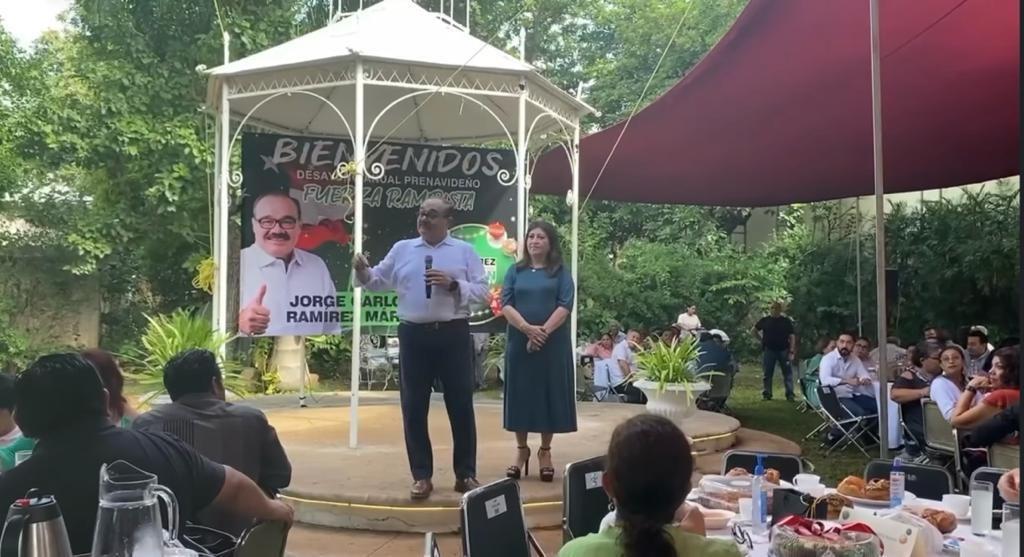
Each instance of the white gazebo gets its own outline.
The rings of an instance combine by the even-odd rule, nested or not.
[[[217,192],[215,207],[214,253],[217,269],[214,292],[214,325],[219,332],[233,329],[227,306],[229,258],[238,256],[228,248],[229,208],[243,181],[240,170],[232,168],[232,153],[242,131],[259,130],[285,134],[349,138],[353,144],[354,221],[353,250],[362,252],[364,178],[379,179],[386,173],[382,164],[364,164],[385,141],[455,144],[507,143],[516,155],[516,175],[499,175],[500,182],[517,188],[516,230],[522,247],[532,158],[555,145],[564,148],[571,163],[573,180],[566,199],[573,208],[571,272],[578,283],[578,150],[581,118],[593,109],[543,78],[534,67],[470,35],[467,29],[444,14],[426,11],[409,0],[385,0],[359,12],[336,15],[326,27],[250,56],[210,70],[207,106],[219,114],[216,140]],[[362,291],[354,288],[350,447],[357,446]],[[570,320],[575,345],[577,322],[575,309]]]

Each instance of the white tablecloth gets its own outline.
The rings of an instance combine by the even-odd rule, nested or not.
[[[996,555],[1000,554],[1002,537],[1000,530],[993,530],[989,535],[983,538],[974,537],[976,539],[983,540]],[[945,537],[954,537],[964,539],[973,537],[970,530],[970,520],[960,521],[957,528],[953,533]],[[746,554],[750,557],[767,557],[769,554],[769,543],[766,542],[762,543],[755,543],[753,550]],[[730,530],[714,530],[708,532],[708,537],[732,540],[734,539]],[[877,510],[877,507],[863,507],[870,508]]]
[[[899,447],[903,444],[902,437],[902,433],[899,420],[900,412],[899,406],[896,402],[892,401],[890,397],[885,397],[888,404],[887,412],[888,430],[888,445],[891,450]],[[880,383],[874,380],[873,384],[876,400],[882,400],[880,392]]]

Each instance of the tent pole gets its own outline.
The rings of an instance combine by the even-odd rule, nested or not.
[[[855,200],[856,209],[855,246],[856,284],[857,311],[858,334],[863,337],[862,285],[862,277],[861,260],[860,256],[861,252],[861,242],[860,234],[862,226],[861,222],[860,199],[860,195]]]
[[[879,396],[878,400],[879,420],[880,457],[884,459],[888,458],[889,449],[888,434],[888,394],[887,337],[886,286],[885,280],[886,256],[884,218],[884,189],[881,105],[879,0],[869,0],[870,28],[872,114],[873,146],[873,167],[875,210],[876,301],[879,372]]]
[[[571,223],[572,274],[574,291],[572,308],[570,318],[572,346],[574,351],[578,345],[578,310],[579,304],[578,300],[579,282],[579,243],[578,239],[579,231],[579,164],[580,122],[577,120],[573,135],[573,141],[570,153],[572,157],[571,165],[572,173],[572,218]],[[574,393],[578,387],[577,382],[577,374],[573,373]],[[574,358],[574,370],[579,362],[579,358]]]
[[[363,252],[363,178],[364,156],[364,78],[362,60],[357,58],[355,65],[355,128],[353,134],[353,159],[356,163],[354,182],[354,208],[353,253],[358,254]],[[362,288],[353,280],[352,348],[350,358],[350,412],[349,447],[354,449],[358,447],[358,407],[359,403],[361,347]]]

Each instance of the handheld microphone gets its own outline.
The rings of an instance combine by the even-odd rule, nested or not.
[[[431,255],[426,255],[424,259],[425,265],[425,272],[431,270],[432,268],[433,259]],[[432,287],[429,283],[425,283],[425,296],[427,300],[431,299]]]

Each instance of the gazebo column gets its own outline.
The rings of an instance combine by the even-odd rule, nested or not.
[[[355,63],[355,118],[353,136],[353,158],[355,162],[354,191],[353,255],[363,253],[363,181],[365,164],[364,131],[364,77],[362,59],[357,59]],[[352,320],[352,348],[350,358],[350,413],[349,444],[350,448],[358,448],[358,411],[359,401],[361,350],[361,332],[362,288],[353,279],[352,298],[353,315]]]
[[[517,208],[516,219],[517,253],[521,258],[525,248],[525,242],[527,211],[527,190],[526,186],[527,172],[526,164],[527,150],[527,138],[526,117],[528,89],[525,80],[520,82],[520,94],[518,98],[517,123],[517,140],[516,159],[517,169]]]

